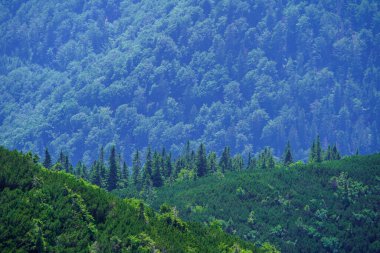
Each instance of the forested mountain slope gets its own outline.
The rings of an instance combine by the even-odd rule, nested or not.
[[[37,164],[34,157],[30,154],[24,155],[14,151],[8,151],[0,146],[0,252],[61,252],[227,252],[278,252],[269,244],[263,244],[261,249],[226,234],[216,227],[212,228],[207,228],[195,223],[186,223],[179,219],[175,209],[165,206],[161,208],[160,213],[156,213],[139,200],[117,198],[97,187],[66,173],[54,171],[49,171]]]
[[[308,164],[294,163],[287,167],[277,167],[273,169],[256,169],[239,172],[235,171],[222,174],[218,173],[197,179],[170,184],[156,189],[154,194],[148,199],[152,207],[157,208],[164,203],[168,203],[178,209],[181,216],[187,220],[198,221],[221,227],[227,232],[255,242],[262,242],[269,241],[276,245],[282,252],[380,252],[380,154],[368,156],[355,156],[336,161],[329,161]],[[114,192],[122,196],[134,196],[134,192],[126,189]]]
[[[232,152],[256,152],[267,145],[274,147],[277,156],[289,138],[298,158],[305,158],[308,145],[318,131],[323,138],[322,143],[336,143],[343,154],[353,153],[357,148],[364,153],[379,151],[380,109],[379,87],[380,81],[380,21],[379,2],[375,0],[314,1],[212,0],[145,1],[129,0],[70,0],[64,1],[16,0],[0,1],[0,143],[8,147],[41,153],[46,145],[56,157],[62,148],[74,161],[83,160],[87,165],[92,162],[101,145],[115,144],[122,149],[123,156],[128,158],[134,149],[148,147],[165,147],[176,155],[188,139],[206,142],[207,148],[220,152],[226,146],[230,146]]]

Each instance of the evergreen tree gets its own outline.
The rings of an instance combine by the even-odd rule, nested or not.
[[[91,183],[92,183],[100,187],[101,187],[102,183],[101,173],[100,168],[101,167],[99,162],[97,161],[95,161],[92,166],[91,170],[91,174],[90,179]]]
[[[43,166],[48,169],[50,169],[52,167],[52,163],[50,154],[47,147],[46,149],[45,147],[45,157],[43,162]]]
[[[251,170],[255,168],[256,166],[256,160],[254,156],[253,157],[250,151],[248,155],[247,165],[247,169],[250,169]]]
[[[139,151],[137,150],[134,155],[133,157],[132,164],[133,184],[134,184],[136,188],[140,189],[140,181],[141,163]]]
[[[336,144],[335,143],[332,149],[332,159],[335,160],[340,160],[341,158],[340,154],[337,148]]]
[[[235,155],[232,161],[232,169],[235,171],[242,171],[244,167],[244,162],[242,156],[240,154],[236,154],[238,155]]]
[[[332,160],[332,150],[330,145],[328,145],[328,147],[325,153],[323,161],[324,160],[328,161],[331,160]]]
[[[316,159],[316,147],[315,140],[313,140],[312,146],[311,146],[309,154],[309,162],[314,162]]]
[[[153,166],[152,171],[152,182],[154,187],[158,187],[162,186],[163,182],[162,183],[161,166],[161,159],[160,155],[156,152],[154,152],[153,159],[153,163],[152,161]]]
[[[215,173],[217,170],[217,157],[215,152],[211,152],[208,156],[208,172],[213,173]]]
[[[121,174],[122,174],[121,176],[122,182],[123,180],[122,185],[123,187],[127,187],[129,182],[129,170],[127,165],[125,161],[123,163]]]
[[[318,134],[316,142],[315,151],[316,156],[315,157],[315,161],[319,163],[322,161],[322,151],[320,141],[320,137]]]
[[[148,147],[145,164],[144,163],[144,167],[142,179],[143,179],[142,182],[145,187],[150,180],[151,182],[152,176],[152,166],[153,168],[152,159],[151,149],[152,148]]]
[[[118,177],[117,172],[117,168],[116,151],[115,146],[112,146],[109,161],[109,172],[107,188],[109,192],[117,188]]]
[[[171,160],[171,154],[170,152],[168,156],[166,156],[165,163],[166,172],[165,175],[166,178],[170,178],[171,177],[173,172],[173,168]]]
[[[293,163],[293,159],[290,143],[288,140],[287,145],[285,149],[284,156],[283,156],[284,161],[283,161],[285,166],[287,166],[292,163]]]
[[[222,155],[219,162],[219,165],[221,169],[222,173],[223,173],[228,170],[231,169],[232,161],[231,163],[230,151],[229,147],[225,147],[223,151]]]
[[[206,152],[205,147],[203,143],[201,143],[198,149],[196,158],[196,162],[197,176],[200,177],[206,175],[207,169],[207,163]]]
[[[107,169],[104,162],[104,147],[102,146],[100,150],[99,159],[99,163],[98,161],[100,175],[101,181],[101,187],[107,189],[108,177]]]

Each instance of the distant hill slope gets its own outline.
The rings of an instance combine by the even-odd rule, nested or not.
[[[167,206],[163,207],[160,214],[154,212],[137,199],[122,200],[109,194],[99,188],[66,173],[49,171],[34,163],[31,155],[24,155],[14,151],[10,152],[0,146],[0,252],[7,252],[81,252],[276,252],[268,243],[259,249],[250,244],[227,235],[216,227],[212,228],[207,228],[195,223],[185,223],[178,218],[175,211]]]
[[[195,181],[184,182],[156,189],[155,198],[151,199],[151,204],[155,209],[165,202],[176,207],[183,218],[187,220],[206,222],[213,224],[219,224],[228,232],[256,242],[271,240],[281,251],[288,252],[380,252],[380,154],[368,156],[354,156],[338,161],[324,162],[320,164],[293,164],[287,169],[245,171],[240,173],[234,172],[226,173],[224,177],[216,175],[200,178]],[[118,191],[122,195],[127,192]]]
[[[194,146],[204,142],[209,150],[221,151],[227,144],[233,153],[256,152],[268,144],[275,149],[275,155],[280,155],[287,140],[290,141],[298,159],[307,158],[307,148],[318,131],[324,143],[336,143],[343,154],[353,154],[357,148],[363,153],[379,152],[380,148],[380,9],[378,0],[313,1],[215,0],[143,0],[98,0],[94,1],[74,0],[15,0],[0,2],[0,144],[7,147],[33,151],[41,155],[47,145],[55,159],[61,149],[70,153],[70,158],[76,162],[81,158],[88,165],[93,161],[101,145],[108,147],[113,143],[122,148],[123,156],[129,158],[132,151],[150,146],[160,148],[164,146],[176,155],[187,140],[195,140]]]

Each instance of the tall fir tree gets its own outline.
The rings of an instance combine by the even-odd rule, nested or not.
[[[92,166],[91,171],[90,179],[91,183],[92,183],[100,187],[102,186],[102,181],[100,167],[101,167],[99,162],[97,161],[95,161]]]
[[[115,146],[112,146],[109,160],[109,169],[108,182],[107,187],[108,191],[111,191],[117,188],[118,177],[117,168],[117,162],[116,151]]]
[[[315,158],[316,162],[320,163],[322,160],[322,150],[320,141],[320,137],[318,134],[316,142],[315,151],[316,156]]]
[[[153,165],[152,158],[151,149],[152,148],[148,147],[146,156],[146,160],[144,166],[143,172],[142,179],[143,186],[147,186],[147,184],[151,184],[152,176],[152,169]]]
[[[163,184],[161,172],[161,160],[162,160],[160,156],[157,152],[154,152],[152,166],[152,182],[154,187],[159,187]]]
[[[247,162],[247,169],[251,170],[255,168],[256,166],[256,160],[254,156],[252,156],[251,152],[249,152]]]
[[[220,168],[223,174],[226,171],[231,169],[232,161],[231,163],[230,149],[229,147],[225,147],[224,149],[221,157],[219,163]]]
[[[215,173],[217,170],[217,156],[215,152],[210,152],[207,159],[208,161],[208,172],[213,173]]]
[[[283,158],[283,162],[285,166],[287,166],[292,163],[293,163],[293,157],[291,149],[290,143],[288,140],[284,153]]]
[[[136,188],[140,189],[141,185],[141,163],[140,154],[138,150],[134,153],[134,155],[132,161],[132,181]]]
[[[43,162],[43,166],[48,169],[50,169],[52,166],[52,162],[50,154],[47,147],[46,149],[45,147],[45,157]]]
[[[205,146],[203,143],[201,143],[198,149],[196,158],[196,162],[197,176],[200,177],[206,175],[207,169],[207,158]]]

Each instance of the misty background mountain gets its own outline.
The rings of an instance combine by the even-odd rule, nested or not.
[[[296,159],[304,159],[313,139],[320,133],[322,144],[336,143],[342,154],[379,152],[380,148],[380,21],[379,2],[374,0],[352,1],[294,1],[234,0],[224,1],[202,0],[156,1],[120,0],[16,1],[0,1],[0,144],[10,148],[32,151],[42,155],[46,146],[56,158],[61,149],[74,161],[82,160],[89,165],[96,157],[102,144],[107,150],[114,143],[129,163],[132,151],[150,146],[154,148],[166,147],[174,156],[179,154],[188,139],[196,147],[203,141],[209,150],[221,151],[226,146],[230,146],[233,153],[240,152],[245,155],[271,145],[277,157],[281,155],[287,141],[291,142]]]

